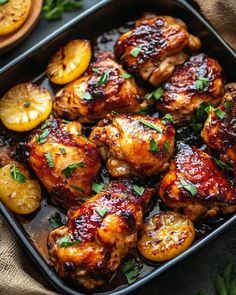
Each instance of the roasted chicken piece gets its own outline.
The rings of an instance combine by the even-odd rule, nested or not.
[[[204,127],[201,134],[203,138],[207,145],[214,149],[218,151],[222,160],[233,164],[234,168],[234,172],[236,176],[236,83],[226,85],[226,89],[227,91],[224,96],[222,102],[218,108],[211,112],[209,112],[208,118],[205,123]]]
[[[169,81],[163,84],[162,89],[163,92],[161,98],[157,102],[157,109],[164,113],[170,113],[177,124],[189,121],[195,109],[197,109],[203,102],[210,103],[215,106],[219,104],[221,97],[224,92],[224,82],[222,68],[216,60],[210,58],[202,53],[192,57],[181,66],[176,69]]]
[[[98,123],[98,127],[95,128],[90,135],[89,139],[100,148],[100,151],[103,158],[107,163],[107,167],[110,174],[114,177],[126,176],[131,175],[142,177],[154,175],[168,167],[168,161],[173,151],[174,147],[175,130],[171,124],[167,121],[149,116],[133,115],[117,115],[104,120]]]
[[[143,213],[155,191],[156,190],[148,188],[143,191],[142,196],[136,193],[131,183],[114,181],[103,191],[99,193],[94,197],[84,203],[78,208],[72,209],[69,213],[67,225],[61,227],[51,232],[48,238],[49,255],[51,264],[62,278],[72,279],[74,283],[81,284],[88,289],[92,289],[105,283],[118,268],[123,258],[135,247],[137,240],[137,232],[140,228],[143,221]]]
[[[146,15],[135,24],[138,26],[134,29],[122,35],[118,40],[115,46],[115,54],[117,58],[129,72],[148,81],[153,85],[156,86],[170,77],[176,65],[183,64],[188,56],[182,51],[186,46],[193,50],[200,48],[201,44],[200,40],[196,37],[188,33],[185,23],[178,19],[168,16],[154,16]]]
[[[209,155],[195,147],[191,148],[186,145],[182,145],[180,149],[170,165],[170,170],[166,173],[161,181],[159,195],[166,205],[176,211],[181,211],[193,221],[201,218],[214,217],[221,211],[225,214],[234,212],[236,209],[236,187],[228,180]]]
[[[51,117],[37,130],[31,136],[27,144],[28,158],[28,162],[38,177],[51,195],[54,202],[58,203],[63,207],[67,209],[72,205],[78,203],[80,199],[91,195],[92,191],[91,186],[96,177],[101,165],[98,150],[90,141],[81,134],[81,125],[77,122],[65,122],[60,119],[55,119]]]
[[[136,112],[146,108],[152,102],[145,99],[145,92],[135,82],[134,78],[123,70],[121,66],[117,63],[114,60],[111,52],[105,52],[101,53],[96,53],[95,60],[90,66],[86,73],[80,78],[59,91],[56,95],[54,105],[54,111],[55,115],[72,120],[77,119],[81,122],[94,122],[105,117],[105,115],[113,111],[125,113],[132,112]]]

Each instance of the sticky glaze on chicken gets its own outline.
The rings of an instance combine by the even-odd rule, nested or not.
[[[127,74],[118,63],[113,60],[111,52],[105,52],[101,53],[97,53],[94,61],[86,73],[80,78],[59,91],[56,95],[54,105],[54,111],[55,115],[73,120],[78,118],[80,122],[86,122],[88,123],[96,121],[105,117],[105,115],[113,111],[125,113],[130,112],[136,112],[146,108],[152,102],[148,102],[144,97],[145,93],[144,90],[137,86],[137,85],[132,77],[127,78]]]
[[[95,178],[101,166],[98,150],[90,141],[81,135],[81,125],[77,122],[64,123],[59,119],[50,118],[31,137],[27,144],[28,152],[28,161],[33,170],[52,196],[54,202],[58,203],[62,206],[67,209],[72,205],[79,202],[79,199],[88,196],[92,193],[91,185]]]
[[[227,91],[223,98],[222,102],[216,110],[209,113],[208,118],[205,124],[201,134],[205,142],[211,147],[219,152],[221,159],[234,165],[234,172],[236,176],[236,83],[233,83],[226,86]]]
[[[187,122],[191,117],[195,109],[197,109],[203,102],[210,103],[213,105],[219,105],[221,97],[224,92],[224,80],[222,74],[222,69],[218,62],[215,60],[202,53],[192,57],[181,66],[177,68],[168,82],[164,83],[162,87],[163,93],[161,98],[157,103],[157,109],[164,113],[170,113],[174,119],[175,123],[180,123]]]
[[[171,124],[163,120],[146,115],[147,116],[135,115],[119,115],[112,118],[99,122],[98,126],[92,132],[89,139],[100,148],[100,151],[103,158],[107,163],[107,167],[110,174],[115,177],[133,175],[142,177],[154,175],[168,167],[168,161],[173,151],[174,145],[175,130]]]
[[[118,40],[115,46],[115,54],[117,58],[129,72],[148,81],[153,85],[156,86],[170,77],[176,65],[183,64],[188,56],[182,51],[186,46],[194,50],[200,48],[201,44],[200,40],[187,32],[186,25],[181,20],[168,16],[158,16],[149,18],[147,14],[141,20],[136,23],[137,27],[134,29],[122,35]]]
[[[164,176],[161,182],[159,194],[161,198],[167,206],[177,211],[181,211],[192,220],[196,220],[200,218],[215,217],[220,211],[225,214],[234,212],[236,209],[236,190],[232,183],[228,180],[220,169],[216,165],[209,155],[195,147],[191,148],[187,145],[183,145],[173,160],[170,165],[170,169]]]
[[[123,258],[135,247],[137,240],[137,232],[140,228],[143,221],[143,213],[155,191],[154,189],[145,189],[141,197],[135,192],[131,184],[127,182],[111,182],[107,188],[76,209],[71,210],[68,217],[68,224],[51,232],[48,238],[49,255],[51,264],[61,277],[66,278],[70,278],[76,284],[81,284],[88,289],[92,289],[105,283],[118,268]],[[69,240],[67,244],[62,244],[63,240]]]

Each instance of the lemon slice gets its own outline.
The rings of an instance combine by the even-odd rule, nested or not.
[[[46,89],[37,85],[29,83],[24,83],[16,86],[9,90],[0,100],[0,118],[2,122],[7,128],[12,130],[21,132],[28,131],[34,128],[46,119],[49,115],[52,109],[52,100],[50,92]]]
[[[27,18],[29,14],[31,5],[31,0],[8,0],[10,1],[3,2],[3,4],[2,5],[0,1],[0,36],[5,35],[11,33],[15,31],[20,27],[21,27]]]
[[[74,80],[83,74],[87,68],[90,62],[92,54],[90,42],[86,40],[72,40],[64,46],[60,48],[52,58],[49,63],[47,69],[47,74],[50,81],[56,84],[66,84]]]

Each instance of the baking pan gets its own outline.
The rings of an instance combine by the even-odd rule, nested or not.
[[[219,60],[225,72],[228,83],[229,82],[235,81],[236,55],[234,51],[229,46],[216,32],[201,15],[195,5],[183,0],[175,1],[157,0],[107,0],[101,2],[95,6],[75,18],[32,48],[4,67],[0,71],[0,96],[17,83],[28,81],[41,81],[45,87],[48,82],[44,78],[44,71],[50,57],[59,46],[74,38],[85,38],[93,40],[102,33],[117,27],[137,18],[145,11],[151,11],[161,14],[176,16],[184,20],[187,24],[189,31],[200,37],[203,43],[202,50],[210,56]],[[64,216],[60,208],[51,205],[46,199],[46,193],[43,193],[43,199],[41,205],[41,209],[27,218],[17,216],[13,214],[0,202],[0,212],[9,224],[11,229],[26,250],[46,277],[51,283],[60,293],[72,295],[86,293],[62,280],[47,264],[46,245],[45,241],[46,237],[42,237],[42,244],[32,233],[39,233],[39,228],[43,228],[46,222],[42,218],[42,212],[50,214],[54,212],[59,212]],[[170,261],[161,264],[149,263],[142,275],[136,282],[129,286],[118,277],[109,283],[109,288],[98,292],[95,294],[127,294],[146,283],[189,255],[203,246],[225,230],[236,221],[236,215],[232,215],[223,219],[221,218],[185,252]]]

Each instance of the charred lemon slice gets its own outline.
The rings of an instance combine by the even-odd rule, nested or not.
[[[28,171],[23,166],[16,162],[12,162],[4,166],[0,169],[0,200],[12,211],[19,214],[28,214],[33,212],[39,207],[41,199],[41,189],[39,184],[36,179],[31,179]]]
[[[48,117],[52,109],[52,100],[50,92],[46,89],[37,85],[29,83],[24,83],[16,86],[9,90],[0,100],[0,118],[5,126],[9,129],[21,132],[30,130],[34,128],[38,125]]]
[[[0,36],[8,34],[13,32],[23,25],[29,14],[31,5],[31,0],[14,0],[4,1],[4,0],[0,2]]]
[[[138,248],[141,254],[146,258],[153,261],[163,261],[171,259],[175,257],[184,251],[190,246],[194,239],[195,233],[194,227],[192,223],[186,216],[173,212],[163,212],[152,217],[146,222],[142,231],[140,240],[138,242]]]
[[[60,48],[52,58],[49,63],[47,69],[47,74],[50,81],[56,84],[65,84],[70,82],[74,80],[83,74],[83,73],[87,68],[90,62],[92,54],[90,45],[89,41],[85,40],[75,40],[71,41],[63,47]]]

